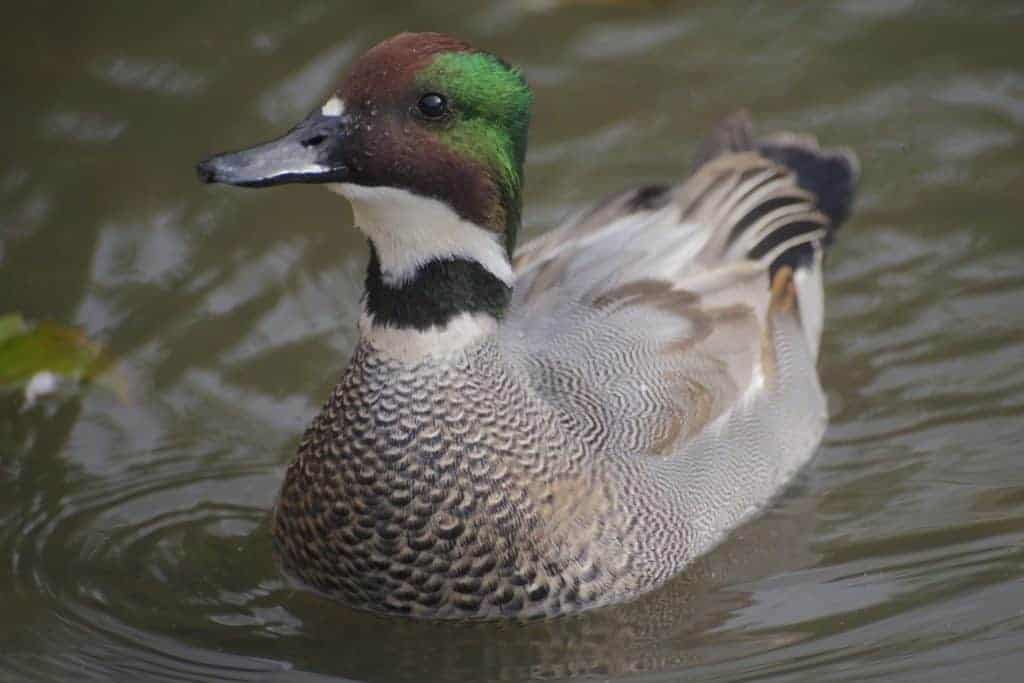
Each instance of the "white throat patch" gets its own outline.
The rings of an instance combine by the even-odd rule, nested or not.
[[[399,189],[386,187],[367,187],[345,183],[326,185],[329,189],[347,198],[351,204],[356,224],[374,243],[379,257],[383,281],[390,286],[401,285],[413,278],[418,268],[431,260],[458,257],[477,262],[505,284],[511,286],[514,278],[500,235],[462,219],[444,203]]]

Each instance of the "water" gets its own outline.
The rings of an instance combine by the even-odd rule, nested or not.
[[[1024,21],[1021,3],[843,1],[806,5],[651,2],[414,2],[397,9],[370,2],[278,6],[231,3],[18,6],[5,12],[2,49],[4,160],[0,167],[0,309],[79,325],[118,354],[133,389],[127,402],[99,388],[24,412],[9,395],[0,408],[0,677],[10,681],[328,680],[515,680],[589,675],[604,679],[752,681],[1016,681],[1024,650],[1024,480],[1019,460],[1024,432],[1024,174],[1024,72],[1019,47]],[[527,234],[532,235],[612,189],[680,176],[703,131],[738,105],[753,109],[763,129],[794,128],[858,150],[865,175],[856,209],[828,263],[828,318],[821,368],[833,418],[820,454],[770,510],[665,588],[634,603],[564,620],[527,626],[423,624],[356,614],[285,586],[271,559],[266,516],[299,433],[330,388],[352,346],[365,249],[341,201],[318,188],[295,187],[253,192],[200,186],[191,166],[209,152],[251,144],[279,133],[321,100],[341,69],[374,41],[405,28],[448,30],[496,51],[524,67],[538,94],[527,174]]]

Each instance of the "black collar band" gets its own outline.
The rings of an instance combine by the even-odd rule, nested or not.
[[[365,308],[373,317],[375,323],[400,328],[413,328],[421,331],[436,326],[442,326],[461,313],[486,313],[500,320],[510,300],[511,288],[476,261],[452,256],[429,261],[418,268],[412,278],[400,285],[389,285],[383,281],[378,254],[371,241],[370,256],[366,277]]]

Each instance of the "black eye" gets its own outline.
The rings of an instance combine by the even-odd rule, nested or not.
[[[429,93],[424,95],[419,99],[417,107],[420,113],[425,117],[429,119],[436,119],[442,117],[448,112],[447,101],[443,96],[436,93]]]

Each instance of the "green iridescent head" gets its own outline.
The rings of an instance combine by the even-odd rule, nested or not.
[[[440,129],[440,138],[451,147],[484,163],[499,176],[503,189],[512,194],[519,190],[524,159],[532,94],[519,73],[489,54],[452,52],[438,55],[431,64],[418,74],[416,81],[424,91],[435,93],[446,102],[431,97],[423,104],[437,108],[446,106],[452,119],[447,126]]]

